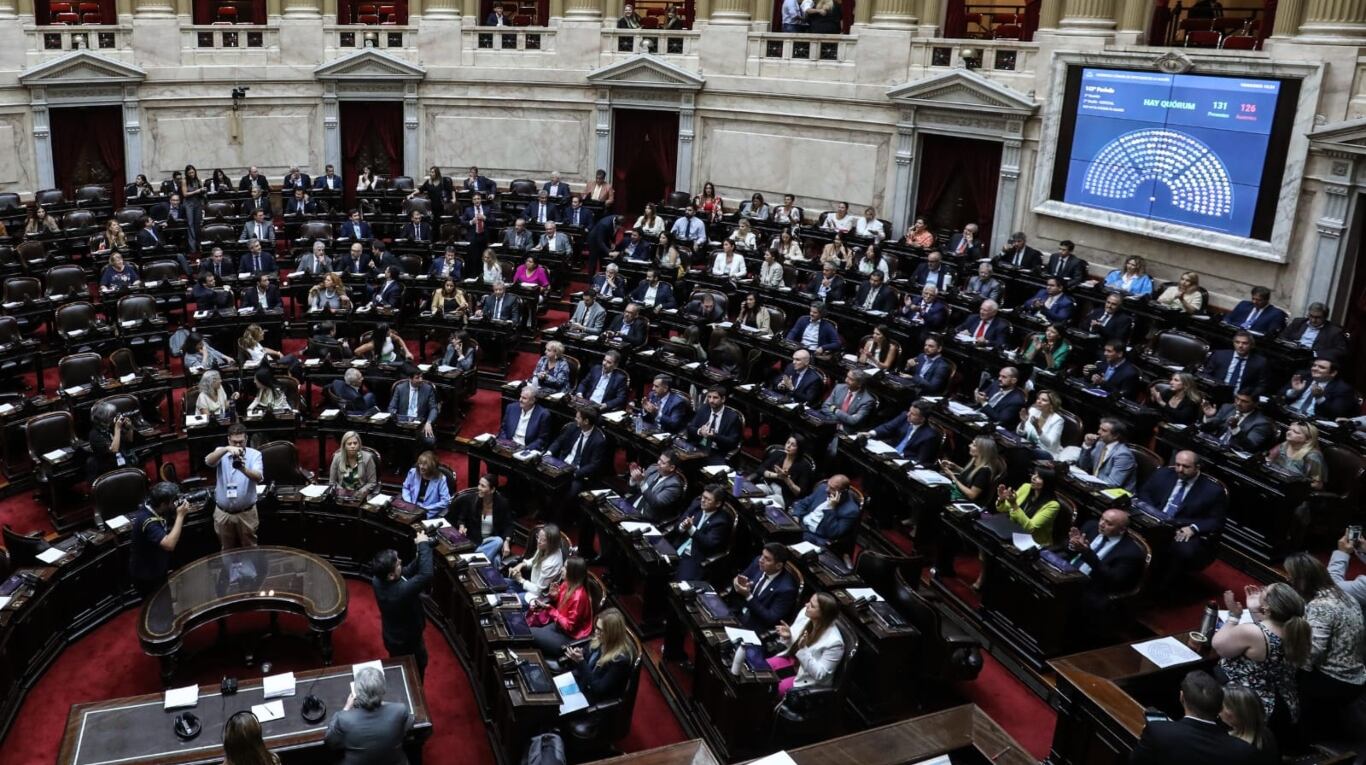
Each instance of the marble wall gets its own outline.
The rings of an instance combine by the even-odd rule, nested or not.
[[[323,167],[321,105],[270,106],[262,103],[250,103],[239,111],[236,119],[229,105],[180,108],[158,105],[144,108],[144,171],[150,178],[163,177],[191,162],[201,169],[201,174],[214,168],[222,168],[233,178],[240,176],[248,166],[255,165],[270,177],[281,177],[291,165],[319,169]]]
[[[487,105],[453,107],[434,105],[423,108],[423,146],[427,147],[425,162],[451,168],[452,174],[476,164],[488,177],[507,179],[524,177],[545,178],[557,171],[565,178],[583,179],[593,177],[593,114],[591,109],[573,110],[550,107]]]

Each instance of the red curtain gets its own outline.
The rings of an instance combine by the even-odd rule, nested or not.
[[[965,175],[969,194],[978,212],[979,241],[990,241],[1000,174],[1001,147],[999,143],[991,142],[971,141],[972,147],[963,154]]]
[[[966,7],[965,0],[948,0],[945,11],[942,35],[946,38],[966,38],[967,30]]]
[[[616,109],[614,113],[613,140],[613,178],[616,211],[629,217],[639,215],[647,202],[658,202],[672,193],[677,166],[678,113],[660,111]]]
[[[353,201],[355,184],[363,162],[371,162],[374,173],[394,176],[403,174],[403,103],[396,101],[362,102],[344,102],[340,103],[340,125],[342,141],[342,173],[344,180],[345,198],[348,205]]]
[[[979,225],[979,238],[984,241],[989,239],[999,182],[1001,147],[1000,143],[937,135],[927,134],[922,136],[920,150],[920,165],[915,212],[916,217],[931,215],[943,200],[944,195],[955,178],[961,178],[963,191],[970,206],[975,209],[975,220]],[[973,221],[953,221],[954,229]]]
[[[952,139],[936,135],[924,135],[921,140],[920,165],[915,212],[917,217],[929,214],[938,204],[952,177],[958,164],[958,158],[953,154],[952,147],[943,144]]]
[[[68,199],[73,199],[79,178],[82,182],[90,180],[90,174],[79,163],[100,163],[103,167],[103,181],[110,186],[116,208],[123,204],[125,178],[122,113],[122,107],[115,106],[52,109],[49,113],[54,171],[57,187],[61,189]]]

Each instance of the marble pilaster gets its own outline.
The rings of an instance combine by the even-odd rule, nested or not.
[[[1113,32],[1115,25],[1113,6],[1115,0],[1063,0],[1063,13],[1058,25],[1060,33],[1076,36],[1106,36]]]
[[[914,29],[917,23],[915,0],[875,0],[871,21],[872,26],[893,29]]]
[[[565,14],[567,18],[586,21],[599,20],[603,17],[603,0],[565,0]]]
[[[1298,28],[1299,38],[1319,39],[1325,41],[1338,41],[1359,40],[1366,36],[1366,0],[1304,0],[1303,19]]]
[[[749,0],[712,0],[709,19],[711,24],[749,24],[751,17],[751,9]]]
[[[282,15],[287,18],[321,18],[322,14],[321,0],[283,0],[282,7]]]

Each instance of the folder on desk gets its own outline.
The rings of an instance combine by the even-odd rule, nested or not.
[[[532,633],[529,625],[527,624],[524,613],[520,611],[507,611],[503,613],[504,623],[508,630],[509,635],[516,637],[530,637]]]
[[[698,596],[698,602],[704,612],[714,621],[725,621],[734,618],[731,610],[720,596],[714,592],[700,592]]]
[[[976,522],[977,525],[991,533],[1004,542],[1011,542],[1014,534],[1024,530],[1005,514],[982,515]]]

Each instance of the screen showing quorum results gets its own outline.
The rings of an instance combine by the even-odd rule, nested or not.
[[[1083,67],[1070,85],[1063,134],[1066,177],[1061,198],[1064,202],[1243,236],[1252,235],[1263,188],[1275,195],[1282,167],[1268,176],[1268,161],[1284,162],[1284,141],[1275,141],[1278,110],[1285,86],[1281,80],[1107,69]]]

